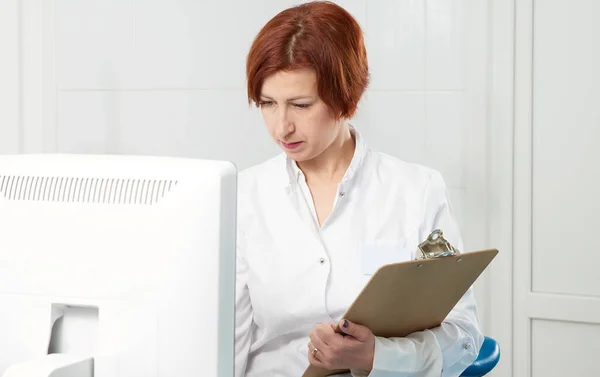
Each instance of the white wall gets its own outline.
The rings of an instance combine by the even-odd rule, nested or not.
[[[24,147],[25,152],[129,153],[160,154],[234,160],[240,169],[259,162],[279,151],[266,134],[259,112],[246,104],[244,68],[245,56],[253,37],[267,19],[295,1],[263,0],[257,2],[235,1],[149,1],[139,2],[118,0],[82,1],[57,0],[53,1],[22,0],[23,18],[25,98]],[[446,178],[462,222],[466,227],[470,216],[464,210],[469,189],[479,184],[472,181],[467,146],[482,143],[484,124],[474,124],[470,108],[466,105],[475,82],[469,69],[469,51],[481,47],[482,40],[473,40],[469,35],[486,30],[468,30],[470,17],[485,18],[485,7],[467,4],[467,0],[389,1],[343,0],[338,2],[349,10],[364,27],[371,68],[372,83],[360,107],[355,123],[374,147],[407,160],[417,161],[440,169]],[[232,7],[238,8],[239,13],[231,14]],[[466,135],[475,131],[475,139]]]
[[[19,74],[20,70],[19,21],[19,5],[18,0],[5,0],[1,2],[0,11],[0,153],[15,153],[19,152],[20,146],[19,140],[20,110],[20,89]]]
[[[12,70],[21,71],[20,80],[0,90],[5,96],[22,91],[21,111],[14,110],[11,116],[1,118],[0,153],[15,152],[132,153],[200,157],[232,160],[242,169],[279,152],[265,131],[259,112],[246,104],[244,71],[245,55],[254,36],[265,22],[279,11],[299,1],[285,0],[230,1],[164,0],[11,0],[13,13],[0,13],[14,32],[2,39],[1,52],[21,51]],[[466,248],[470,250],[491,247],[488,225],[488,173],[489,117],[487,101],[489,70],[490,1],[456,0],[339,0],[358,20],[364,28],[372,79],[354,123],[361,130],[372,147],[410,161],[420,162],[441,170],[447,182],[464,235]],[[477,284],[477,297],[486,333],[491,321],[490,281],[487,272]],[[12,108],[19,109],[19,104],[9,103]]]

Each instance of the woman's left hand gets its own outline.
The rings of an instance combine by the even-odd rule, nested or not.
[[[335,333],[335,324],[323,323],[316,327],[310,334],[310,342],[308,346],[308,354],[309,360],[312,365],[330,370],[345,369],[368,371],[372,370],[373,364],[375,341],[375,337],[371,331],[366,327],[351,322],[346,320],[342,320],[339,327],[343,334]]]

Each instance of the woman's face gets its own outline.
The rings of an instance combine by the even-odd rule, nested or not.
[[[260,105],[263,117],[269,132],[273,139],[291,159],[299,162],[312,160],[322,154],[341,134],[343,128],[341,120],[336,120],[334,114],[324,102],[319,98],[316,73],[310,69],[300,69],[292,71],[280,71],[266,78],[261,89]]]

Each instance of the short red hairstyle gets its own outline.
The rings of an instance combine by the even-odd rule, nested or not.
[[[363,34],[359,24],[345,9],[331,2],[316,1],[295,6],[279,13],[262,28],[254,40],[247,57],[246,68],[248,101],[259,106],[262,87],[265,79],[278,71],[289,71],[301,68],[310,68],[316,72],[319,96],[338,118],[349,118],[354,115],[359,101],[368,84],[369,79],[367,55],[363,39]]]

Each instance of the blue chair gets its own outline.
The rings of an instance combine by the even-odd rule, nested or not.
[[[461,374],[461,377],[480,377],[484,376],[492,370],[497,364],[500,358],[500,348],[497,342],[493,339],[489,337],[485,337],[484,341],[477,359]]]

